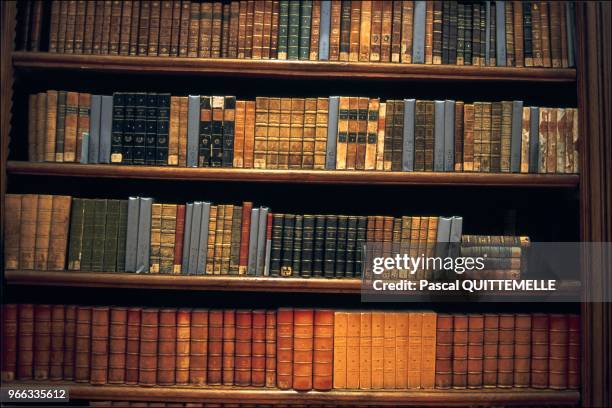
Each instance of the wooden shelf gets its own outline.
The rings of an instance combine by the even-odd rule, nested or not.
[[[189,402],[270,404],[326,404],[351,405],[355,404],[376,406],[387,405],[450,406],[481,405],[575,405],[580,401],[579,391],[565,391],[522,389],[435,390],[352,391],[348,390],[316,391],[303,392],[265,388],[235,387],[220,386],[215,388],[209,387],[183,386],[149,387],[110,385],[98,386],[61,382],[16,382],[3,384],[4,387],[24,388],[33,386],[48,387],[68,387],[70,399],[91,400]]]
[[[61,69],[65,70],[121,73],[188,74],[214,74],[228,76],[309,79],[322,78],[330,79],[345,78],[352,79],[409,80],[413,79],[443,81],[474,81],[485,82],[502,81],[525,82],[576,82],[576,69],[495,67],[483,67],[444,65],[342,62],[229,59],[158,57],[115,56],[99,55],[74,55],[40,52],[13,52],[13,64],[15,68],[38,69]]]
[[[495,173],[441,172],[406,172],[299,170],[274,170],[227,168],[204,168],[135,166],[99,164],[51,163],[39,163],[16,161],[8,161],[7,172],[13,175],[23,175],[137,179],[180,180],[284,183],[350,184],[425,185],[472,186],[491,186],[572,188],[577,186],[579,181],[578,175],[572,174],[563,175]]]

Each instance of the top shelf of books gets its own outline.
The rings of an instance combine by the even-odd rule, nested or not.
[[[390,80],[430,80],[494,82],[498,81],[521,82],[576,82],[576,70],[572,68],[532,68],[405,64],[361,62],[268,60],[197,58],[133,56],[95,55],[76,55],[39,52],[18,51],[13,53],[13,63],[16,68],[31,69],[47,69],[120,73],[183,74],[197,75],[210,74],[229,76],[306,79],[335,78]]]

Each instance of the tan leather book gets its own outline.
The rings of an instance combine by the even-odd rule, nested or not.
[[[178,147],[178,166],[184,167],[186,166],[187,146],[187,139],[188,117],[188,97],[178,97],[179,101],[179,111],[178,118],[179,124]]]
[[[395,312],[395,339],[395,363],[396,367],[395,374],[395,389],[406,389],[408,385],[408,353],[409,349],[408,345],[409,339],[409,312]]]
[[[223,311],[223,346],[222,369],[222,383],[229,386],[234,385],[235,355],[236,325],[236,317],[235,310],[231,309],[227,309]]]
[[[370,60],[370,39],[371,33],[372,15],[373,1],[367,0],[362,0],[361,3],[361,9],[359,33],[359,51],[358,60],[362,62],[366,62]]]
[[[263,169],[267,167],[266,159],[267,145],[268,121],[269,98],[265,97],[256,97],[255,127],[254,160],[254,167]]]
[[[74,48],[73,50],[75,54],[83,54],[84,48],[85,22],[86,17],[87,1],[83,0],[78,0],[76,8],[75,25],[74,44]]]
[[[208,331],[208,343],[207,366],[207,384],[212,385],[220,385],[222,382],[222,369],[223,347],[223,330],[224,310],[209,310]]]
[[[251,376],[252,385],[261,387],[265,386],[266,351],[266,314],[264,310],[253,310],[252,315],[252,363]]]
[[[21,220],[19,236],[19,268],[25,270],[30,270],[34,269],[35,263],[35,252],[38,206],[38,196],[31,194],[23,194],[21,197]]]
[[[491,136],[492,114],[492,102],[482,102],[481,131],[481,138],[480,143],[481,149],[480,170],[484,172],[491,172]]]
[[[384,315],[384,335],[383,358],[383,389],[392,389],[396,388],[396,367],[397,363],[396,348],[396,313],[386,312]]]
[[[490,144],[490,172],[497,173],[501,172],[501,131],[503,107],[502,102],[492,102],[491,107]],[[527,161],[528,158],[528,143],[526,143],[527,152],[524,156]]]
[[[380,62],[391,62],[391,48],[392,26],[392,18],[393,8],[391,0],[384,0],[382,3],[382,18]]]
[[[516,314],[515,317],[514,354],[514,388],[525,388],[530,386],[531,382],[530,374],[531,368],[531,344],[532,318],[531,314]]]
[[[266,150],[266,168],[273,169],[278,169],[279,148],[280,128],[281,102],[281,98],[268,98],[269,102],[268,113],[268,118]]]
[[[52,208],[51,217],[52,225],[50,230],[48,255],[47,264],[45,269],[60,271],[65,269],[67,242],[68,244],[68,232],[70,220],[71,196],[52,196]]]
[[[205,269],[205,273],[212,276],[214,267],[215,247],[217,227],[218,213],[220,206],[212,205],[210,209],[208,225],[209,225],[208,239],[207,246],[207,256]]]
[[[348,61],[359,61],[360,41],[360,26],[361,8],[361,1],[350,1],[350,27],[349,48]]]
[[[162,203],[156,203],[152,205],[151,216],[150,248],[149,273],[160,273],[160,259],[161,237],[161,223]]]
[[[266,352],[265,375],[265,386],[269,388],[276,388],[276,368],[277,364],[276,351],[276,335],[277,329],[276,310],[268,310],[266,313],[266,334],[265,338]],[[331,380],[331,361],[330,363],[330,382]],[[333,322],[332,324],[332,331],[333,329]],[[331,351],[331,344],[330,346],[330,353]]]
[[[51,305],[34,305],[34,340],[33,347],[34,355],[33,364],[34,380],[47,380],[49,377],[49,371],[51,340]]]
[[[570,173],[574,172],[574,146],[573,137],[574,125],[577,119],[574,116],[574,110],[570,108],[566,108],[565,111],[565,146],[564,173]]]
[[[433,389],[435,385],[435,373],[436,351],[436,326],[437,314],[434,312],[422,312],[422,350],[421,355],[422,359],[421,366],[421,374],[420,387],[426,389]]]
[[[334,341],[333,364],[334,375],[333,376],[333,389],[347,389],[347,345],[348,323],[348,312],[336,311],[334,314]],[[278,367],[278,374],[281,373],[280,367]],[[279,388],[282,388],[280,384],[280,375],[279,378]],[[280,314],[279,316],[279,324],[280,322]],[[280,360],[280,353],[279,355],[279,362]]]
[[[558,2],[553,1],[548,3],[549,7],[550,26],[550,45],[552,68],[562,68],[561,33],[561,22],[560,20],[562,4]]]
[[[499,321],[499,332],[498,355],[498,367],[497,384],[498,388],[511,388],[514,383],[514,373],[515,331],[515,316],[512,314],[500,314]]]
[[[502,101],[502,111],[501,134],[501,154],[500,167],[502,172],[510,172],[510,162],[511,142],[512,120],[512,101]]]
[[[380,171],[384,170],[384,155],[385,145],[386,113],[386,103],[382,101],[379,105],[378,120],[377,133],[376,156],[376,170]]]
[[[556,169],[557,173],[565,173],[566,146],[567,120],[567,109],[561,108],[557,108],[557,136]]]
[[[413,31],[413,22],[414,2],[410,0],[406,0],[402,2],[402,20],[401,43],[401,63],[412,63],[412,53]]]
[[[346,365],[347,375],[347,380],[346,387],[349,389],[359,389],[359,384],[360,371],[359,364],[359,353],[353,352],[359,349],[360,325],[361,315],[357,312],[349,312],[347,320],[348,325],[347,328],[347,361]]]
[[[293,384],[293,352],[294,322],[294,316],[293,309],[287,308],[279,308],[277,312],[277,349],[276,353],[277,361],[277,385],[279,389],[290,389]]]
[[[348,129],[347,151],[346,158],[346,169],[355,170],[357,150],[357,137],[359,129],[359,97],[349,97]]]
[[[339,170],[347,169],[347,155],[348,149],[349,127],[349,114],[350,108],[349,97],[340,97],[339,100],[338,127],[337,142],[336,165],[336,169]]]
[[[176,317],[177,322],[176,327],[176,358],[175,379],[176,385],[184,385],[189,383],[189,367],[190,361],[189,357],[190,353],[190,340],[191,332],[190,328],[191,320],[191,311],[188,309],[178,309]]]
[[[4,256],[5,254],[4,261],[5,269],[19,269],[20,265],[20,241],[22,210],[22,196],[19,194],[5,194],[5,215]]]
[[[296,390],[306,391],[312,389],[313,359],[313,333],[314,315],[312,309],[294,309],[293,346],[293,388]]]
[[[549,108],[548,111],[547,132],[548,136],[547,142],[546,171],[548,173],[556,173],[557,155],[557,141],[559,137],[557,118],[557,114],[558,112],[556,108]]]
[[[371,389],[383,389],[384,387],[385,360],[384,356],[385,338],[385,313],[381,312],[372,312],[371,315],[372,346],[371,359],[372,363],[371,372]]]
[[[160,14],[159,42],[159,56],[170,56],[170,48],[172,32],[172,13],[173,9],[172,2],[168,0],[162,0],[160,6],[161,9]]]
[[[424,44],[425,52],[425,64],[433,64],[433,2],[426,2],[426,10],[425,33],[425,46]]]
[[[255,7],[255,1],[251,0],[248,0],[247,3],[246,31],[245,56],[248,59],[252,58],[253,46],[254,21]]]
[[[514,27],[513,31],[514,35],[514,44],[515,66],[518,67],[523,67],[525,64],[524,58],[523,29],[523,2],[513,2],[513,23]]]
[[[539,110],[539,150],[538,161],[539,159],[538,167],[539,173],[547,173],[548,141],[548,129],[550,108],[540,107]]]
[[[238,168],[243,168],[244,166],[245,133],[246,123],[246,101],[236,100],[235,136],[234,143],[233,167]]]
[[[246,31],[247,6],[248,5],[246,1],[239,1],[238,35],[237,52],[236,58],[241,59],[245,58]]]
[[[392,2],[393,9],[392,16],[391,44],[391,62],[399,63],[401,59],[401,45],[402,17],[402,12],[403,6],[402,2]]]
[[[230,25],[231,21],[231,2],[223,2],[222,5],[221,19],[220,40],[220,53],[218,57],[223,58],[228,58],[229,48]]]
[[[549,21],[549,2],[545,1],[539,2],[540,8],[540,27],[541,33],[542,63],[544,67],[552,67],[551,52],[551,27]]]
[[[281,104],[279,126],[278,162],[277,165],[279,169],[289,169],[289,148],[291,128],[291,98],[281,98]]]
[[[370,389],[372,386],[372,312],[360,312],[360,328],[359,351],[359,389]]]
[[[197,56],[201,58],[210,58],[211,56],[212,39],[213,21],[213,2],[203,2],[199,3],[200,9],[198,14],[199,24],[199,32]]]
[[[176,355],[176,309],[169,308],[167,309],[160,309],[159,314],[158,343],[157,370],[157,384],[162,385],[175,385]]]
[[[160,252],[160,273],[167,274],[172,274],[174,269],[175,239],[177,224],[177,204],[162,204],[161,225]]]
[[[357,127],[355,166],[354,168],[358,170],[365,170],[366,151],[367,147],[368,130],[369,98],[365,97],[358,98]]]
[[[213,257],[207,259],[207,274],[210,266],[211,274],[217,275],[221,275],[222,263],[222,256],[223,246],[224,230],[225,214],[227,205],[218,205],[217,209],[215,227],[215,237],[213,241],[214,249],[213,253]]]
[[[40,146],[44,146],[44,161],[51,162],[56,162],[56,156],[55,152],[56,144],[57,109],[58,91],[50,90],[45,93],[38,93],[38,115],[37,119],[38,133],[41,142],[37,144]]]
[[[474,171],[478,172],[483,171],[483,141],[483,118],[484,102],[474,102],[474,120],[473,135],[474,157]]]
[[[208,331],[209,315],[207,309],[194,309],[191,313],[190,340],[189,373],[189,383],[197,385],[206,384],[207,378],[208,343],[209,336]]]
[[[382,1],[373,1],[371,7],[371,15],[370,34],[369,39],[370,43],[369,54],[369,61],[376,62],[380,61],[381,42],[382,20],[382,8],[383,4]]]
[[[230,255],[232,240],[231,234],[232,234],[233,225],[234,205],[229,204],[225,206],[223,221],[223,234],[221,246],[220,273],[225,275],[229,274],[230,266]],[[215,263],[215,273],[219,270]]]
[[[305,101],[305,98],[291,98],[291,118],[289,142],[289,157],[288,168],[299,169],[302,165],[303,149]]]
[[[217,1],[213,3],[212,12],[212,21],[210,49],[210,58],[221,58],[222,34],[223,8],[224,4],[221,2]]]
[[[255,135],[256,113],[256,101],[247,101],[245,108],[245,127],[244,162],[244,168],[254,168],[254,153]]]
[[[340,43],[341,25],[342,3],[341,1],[332,1],[331,4],[330,32],[329,45],[329,61],[338,61],[340,56]]]
[[[379,118],[380,100],[378,99],[369,99],[366,125],[366,135],[364,158],[364,165],[362,169],[369,170],[376,170],[376,154]]]
[[[37,202],[36,229],[34,256],[34,269],[39,270],[47,270],[47,264],[49,244],[49,234],[50,236],[52,210],[53,196],[49,195],[37,195],[38,204]]]
[[[263,30],[265,7],[265,1],[255,1],[254,4],[253,30],[252,41],[252,50],[251,59],[262,59]]]
[[[528,173],[529,167],[529,156],[530,134],[530,107],[523,107],[522,114],[522,121],[521,144],[521,148],[520,173]]]
[[[309,60],[313,61],[317,61],[319,58],[319,39],[320,35],[321,15],[321,1],[312,1],[311,22],[311,26],[309,54]]]
[[[170,96],[170,114],[168,144],[168,165],[179,165],[179,153],[180,113],[180,97],[176,96]]]
[[[315,144],[316,132],[317,108],[317,98],[306,98],[305,100],[303,134],[303,152],[301,168],[308,169],[312,169],[314,166]]]
[[[423,347],[422,348],[423,334],[422,330],[423,326],[423,312],[410,312],[409,321],[408,355],[408,371],[407,382],[408,388],[415,389],[421,387],[421,379]]]
[[[329,98],[319,97],[316,102],[316,116],[315,123],[316,121],[314,149],[314,158],[313,169],[324,169],[325,167],[326,156],[328,121]]]

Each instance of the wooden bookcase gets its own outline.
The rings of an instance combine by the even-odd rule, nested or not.
[[[474,233],[502,232],[502,212],[480,219],[475,215],[496,209],[496,200],[508,200],[501,206],[525,216],[522,223],[533,240],[603,240],[587,224],[607,213],[606,231],[609,235],[609,209],[596,207],[604,192],[593,190],[591,177],[601,181],[602,190],[611,184],[603,179],[607,157],[595,157],[588,143],[604,136],[602,132],[583,133],[581,160],[600,160],[585,175],[562,175],[465,173],[410,173],[155,167],[37,163],[24,162],[26,94],[50,88],[105,91],[125,89],[146,89],[150,79],[164,78],[151,86],[184,94],[202,89],[207,94],[233,94],[243,98],[270,93],[286,96],[308,92],[314,95],[343,94],[370,94],[382,97],[416,95],[430,99],[447,96],[468,100],[524,99],[533,104],[559,103],[579,106],[581,122],[594,109],[585,98],[596,78],[593,72],[581,72],[585,66],[593,67],[584,33],[587,22],[607,7],[578,6],[578,69],[558,69],[415,65],[371,63],[272,61],[185,58],[70,55],[14,51],[16,1],[2,2],[1,83],[1,182],[2,214],[6,192],[52,193],[125,198],[130,194],[156,195],[182,202],[210,195],[216,203],[254,199],[284,211],[292,210],[292,192],[304,191],[303,196],[319,197],[301,202],[295,212],[309,207],[311,211],[345,212],[378,211],[377,194],[395,194],[382,206],[385,211],[398,214],[406,208],[406,199],[417,198],[416,209],[436,213],[456,213],[464,215]],[[610,352],[602,361],[591,346],[612,321],[601,307],[589,305],[525,305],[518,297],[516,306],[526,311],[567,309],[583,316],[583,385],[582,392],[523,389],[391,391],[357,391],[301,392],[262,388],[94,386],[68,383],[72,397],[85,400],[282,403],[457,406],[462,405],[588,405],[606,401],[605,376],[609,371]],[[200,296],[197,305],[209,291],[214,302],[226,301],[216,307],[234,307],[233,300],[248,292],[247,302],[269,302],[270,294],[299,294],[299,302],[314,307],[325,305],[359,306],[359,280],[206,277],[88,273],[37,271],[3,271],[3,298],[10,302],[37,301],[37,296],[68,303],[91,296],[92,302],[111,297],[117,303],[123,295],[154,293],[154,303],[179,306],[188,292]],[[587,293],[602,276],[578,272],[564,288],[564,293]],[[496,310],[495,303],[484,303],[479,310]],[[546,230],[555,220],[563,225]],[[33,383],[16,383],[23,388]],[[611,119],[600,112],[604,121]]]

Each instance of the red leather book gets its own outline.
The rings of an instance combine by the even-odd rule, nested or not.
[[[519,388],[524,388],[529,387],[530,383],[531,340],[531,332],[532,320],[530,314],[517,314],[515,317],[515,336],[514,359],[514,387]]]
[[[18,307],[18,333],[17,337],[18,341],[17,366],[17,379],[22,380],[31,380],[33,371],[33,345],[34,323],[34,306],[31,304],[20,304]]]
[[[293,388],[296,390],[308,390],[312,389],[313,362],[313,333],[314,313],[312,309],[294,309],[293,348]]]
[[[566,315],[558,314],[550,314],[549,346],[549,388],[558,390],[567,388],[568,382],[568,319]]]
[[[189,384],[190,353],[190,341],[191,335],[190,331],[191,319],[191,311],[188,309],[179,309],[177,313],[176,342],[176,384],[179,385]]]
[[[110,312],[109,345],[108,370],[108,383],[115,384],[121,384],[125,383],[126,362],[127,326],[128,312],[126,308],[120,307],[113,307]]]
[[[271,388],[276,387],[276,321],[276,310],[270,310],[266,312],[266,358],[265,381],[265,386]],[[270,220],[268,226],[272,226]]]
[[[549,317],[547,314],[540,313],[532,315],[531,345],[531,388],[542,389],[548,388],[549,365]]]
[[[76,338],[76,324],[77,306],[69,305],[65,309],[64,336],[63,345],[64,349],[62,367],[63,365],[63,380],[70,381],[74,379],[74,368],[76,348],[75,346]]]
[[[236,326],[235,313],[234,309],[228,309],[223,311],[223,349],[222,372],[222,379],[223,385],[234,385],[235,352]]]
[[[498,356],[498,388],[511,388],[514,383],[514,352],[515,316],[511,314],[501,314],[499,318],[499,333]]]
[[[436,349],[436,369],[435,386],[439,389],[450,389],[452,386],[453,362],[453,316],[448,314],[438,314],[437,318]]]
[[[193,309],[191,315],[190,351],[189,380],[190,384],[194,384],[199,385],[206,384],[207,374],[208,339],[208,327],[209,319],[208,310],[204,309]]]
[[[185,214],[186,208],[184,204],[177,205],[176,226],[175,234],[174,253],[174,259],[173,274],[180,274],[182,267],[183,243],[184,238]]]
[[[110,311],[109,307],[93,307],[91,316],[92,320],[91,331],[91,366],[90,383],[96,385],[107,384],[108,368],[109,346],[109,319]]]
[[[157,365],[157,383],[160,385],[175,385],[176,351],[176,309],[162,309],[159,313],[159,333]]]
[[[293,313],[293,309],[289,308],[280,308],[277,312],[277,387],[281,389],[288,389],[292,388],[293,380],[293,324],[294,318]]]
[[[91,341],[91,331],[92,308],[83,306],[77,306],[76,315],[75,342],[74,381],[79,382],[89,382],[90,378],[90,371],[91,367],[90,363]]]
[[[486,388],[495,388],[497,385],[497,371],[499,331],[499,316],[496,314],[485,314],[484,319],[483,365],[483,386]]]
[[[126,346],[126,358],[125,383],[129,385],[138,383],[139,373],[139,360],[140,338],[141,314],[141,308],[129,308],[127,314]]]
[[[157,375],[158,342],[159,334],[159,310],[154,308],[146,308],[141,311],[140,351],[138,385],[152,386],[156,385]]]
[[[453,388],[458,389],[463,389],[467,388],[467,379],[468,363],[467,359],[468,355],[468,316],[464,315],[454,315],[453,324]]]
[[[568,389],[580,389],[581,380],[580,359],[580,349],[581,345],[580,338],[581,333],[580,330],[580,316],[573,314],[568,316]]]
[[[223,310],[210,310],[208,324],[208,343],[207,366],[207,384],[212,385],[220,385],[222,382],[222,366],[223,344]]]
[[[64,355],[64,329],[65,309],[65,305],[53,305],[51,308],[51,329],[50,350],[49,373],[49,380],[62,380],[62,366]],[[5,336],[2,341],[6,341]]]
[[[480,314],[470,314],[468,317],[468,358],[467,367],[468,371],[467,378],[467,384],[468,388],[481,388],[483,384],[483,350],[484,328],[484,316]]]
[[[313,375],[313,388],[317,390],[331,390],[333,383],[333,345],[334,323],[334,310],[316,310],[314,314],[314,332]]]
[[[34,308],[34,362],[33,360],[34,376],[34,380],[44,380],[48,379],[49,373],[50,351],[51,333],[51,305],[36,305]]]
[[[1,370],[1,377],[2,381],[13,381],[15,378],[17,363],[17,329],[18,317],[17,313],[18,307],[16,304],[6,304],[2,306],[1,349],[2,351],[0,356]]]
[[[256,386],[265,386],[266,351],[266,314],[265,310],[253,310],[252,315],[252,330],[251,361],[251,385]]]
[[[235,360],[235,384],[241,386],[249,386],[251,383],[251,347],[252,333],[251,310],[236,310],[236,325]]]
[[[250,225],[251,219],[251,215],[253,204],[252,202],[243,202],[242,209],[241,237],[240,243],[239,266],[239,275],[245,275],[247,271],[249,244]]]

